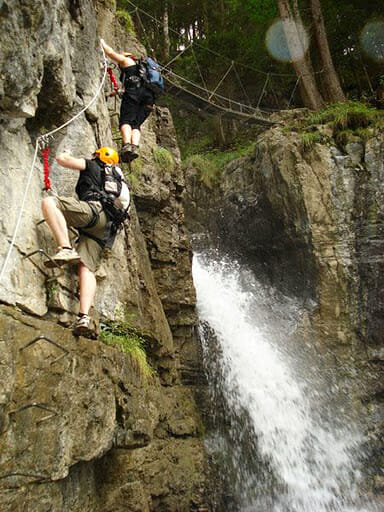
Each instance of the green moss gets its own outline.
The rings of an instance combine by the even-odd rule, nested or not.
[[[102,0],[102,2],[104,5],[112,10],[114,10],[116,7],[116,0]]]
[[[367,141],[373,135],[373,131],[371,127],[370,129],[369,127],[367,128],[358,128],[354,133],[364,141]]]
[[[232,161],[244,156],[252,154],[254,150],[254,142],[236,147],[232,151],[212,152],[201,154],[195,154],[187,157],[183,163],[184,168],[191,167],[197,170],[198,179],[204,183],[209,188],[211,188],[218,184],[222,171],[226,165]]]
[[[335,142],[339,147],[344,148],[350,142],[354,141],[357,137],[364,141],[368,140],[377,130],[384,126],[384,116],[383,112],[360,102],[349,101],[344,103],[339,103],[333,104],[318,112],[310,114],[301,124],[298,128],[299,138],[305,150],[311,147],[317,142],[324,142],[332,137]],[[330,129],[330,136],[321,135],[317,130],[318,125],[327,125]]]
[[[133,192],[136,191],[140,184],[140,178],[143,168],[143,162],[141,158],[137,158],[128,165],[126,166],[127,170],[125,174],[127,181]]]
[[[124,322],[109,321],[102,324],[100,336],[100,340],[106,344],[114,347],[130,356],[139,374],[147,379],[151,379],[155,374],[154,370],[149,364],[145,350],[146,341],[145,340],[136,329]]]
[[[185,164],[188,167],[192,167],[198,171],[198,177],[208,188],[212,188],[218,181],[220,173],[220,169],[216,162],[215,162],[204,155],[198,154],[193,155],[186,159]]]
[[[334,137],[336,142],[339,146],[344,147],[350,142],[352,142],[355,136],[354,131],[350,129],[346,129],[348,130],[340,130],[336,132]]]
[[[180,147],[183,158],[187,158],[193,155],[208,152],[206,151],[212,150],[214,146],[214,142],[211,136],[205,135],[188,141],[183,143],[181,140],[179,143]]]
[[[311,131],[313,132],[304,132],[299,135],[299,137],[302,147],[306,150],[311,149],[316,143],[320,143],[323,142],[323,137],[320,133],[316,131]]]
[[[118,20],[128,34],[136,36],[135,31],[134,25],[132,19],[130,15],[127,11],[120,9],[116,11],[116,16]]]
[[[49,305],[52,301],[56,296],[59,289],[59,285],[57,280],[55,279],[50,279],[46,281],[46,285],[47,299]]]
[[[356,129],[362,127],[366,127],[375,123],[381,118],[383,117],[383,113],[374,108],[367,106],[365,103],[349,101],[344,103],[338,103],[330,105],[326,108],[318,112],[312,114],[306,119],[305,124],[306,126],[315,124],[315,125],[331,123],[333,127],[340,130],[351,129]]]
[[[155,163],[159,170],[165,172],[165,171],[172,172],[174,171],[176,163],[174,158],[170,151],[162,147],[153,149],[153,155]]]

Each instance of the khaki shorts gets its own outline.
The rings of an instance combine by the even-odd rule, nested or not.
[[[82,228],[91,222],[94,216],[90,204],[92,204],[99,213],[99,218],[97,224],[91,228],[84,230],[97,238],[103,238],[107,221],[107,218],[100,202],[96,201],[89,202],[83,201],[70,197],[55,197],[57,206],[63,214],[69,227]],[[76,248],[80,256],[82,263],[93,272],[96,272],[102,256],[103,249],[96,241],[84,235],[80,234],[78,243]]]

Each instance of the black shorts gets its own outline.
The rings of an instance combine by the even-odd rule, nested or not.
[[[119,126],[126,124],[130,125],[134,129],[139,129],[142,124],[153,110],[154,98],[153,93],[147,89],[141,87],[131,91],[126,91],[123,96],[120,111],[120,117]]]

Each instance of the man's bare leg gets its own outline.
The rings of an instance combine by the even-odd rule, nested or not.
[[[137,146],[139,145],[140,141],[141,133],[139,129],[134,129],[132,130],[131,143]]]
[[[42,211],[45,219],[52,232],[55,239],[59,247],[72,247],[69,239],[67,224],[65,219],[62,213],[57,206],[55,201],[53,197],[47,197],[42,199]]]
[[[132,131],[132,129],[130,125],[128,124],[123,124],[122,126],[121,124],[120,130],[122,137],[122,145],[129,144],[131,143]]]
[[[88,315],[90,309],[93,303],[96,291],[96,286],[97,286],[95,274],[90,270],[82,263],[79,263],[79,276],[80,298],[80,314]]]

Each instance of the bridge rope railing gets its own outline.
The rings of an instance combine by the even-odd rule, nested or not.
[[[243,103],[224,96],[214,91],[211,91],[168,69],[163,69],[163,73],[166,80],[169,84],[177,89],[195,97],[202,102],[212,106],[219,110],[234,114],[244,118],[247,117],[259,118],[267,122],[269,112],[264,111],[260,108],[247,105]],[[206,96],[207,92],[209,96]]]

